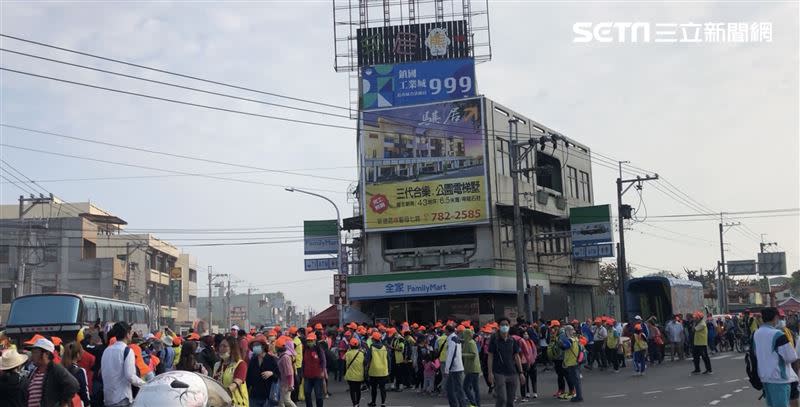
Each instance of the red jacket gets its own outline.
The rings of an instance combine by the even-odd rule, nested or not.
[[[320,356],[319,352],[315,349],[307,347],[304,347],[303,354],[303,378],[323,378],[323,360]]]

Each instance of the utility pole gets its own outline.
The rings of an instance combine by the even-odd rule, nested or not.
[[[250,326],[252,323],[250,309],[250,303],[251,295],[254,290],[252,287],[248,287],[247,298],[246,320],[248,327],[247,325],[247,330],[249,330]],[[259,289],[255,289],[256,292]]]
[[[533,317],[530,301],[531,300],[529,279],[527,267],[526,240],[519,199],[519,177],[521,173],[535,173],[542,168],[535,165],[531,168],[520,168],[520,165],[535,148],[537,143],[543,151],[546,142],[553,142],[553,149],[557,148],[557,143],[561,138],[568,147],[568,141],[560,135],[546,133],[537,138],[531,137],[525,141],[519,141],[518,128],[519,118],[512,117],[508,120],[509,126],[509,149],[510,163],[509,167],[512,180],[513,224],[514,236],[517,301],[518,315],[522,315],[528,321],[532,321]]]
[[[55,198],[52,193],[46,197],[41,193],[38,198],[32,194],[27,198],[22,195],[19,196],[19,211],[18,215],[19,225],[19,232],[18,236],[19,242],[16,252],[17,268],[17,276],[16,297],[31,293],[32,287],[27,290],[25,289],[26,275],[26,264],[30,256],[29,251],[30,231],[25,228],[24,223],[24,216],[37,205],[46,204],[50,205],[56,202]],[[25,206],[26,202],[30,204],[27,208]],[[58,281],[59,277],[55,279]]]
[[[764,284],[767,289],[767,294],[770,300],[770,306],[775,307],[776,305],[776,301],[772,292],[771,286],[770,285],[768,276],[763,276],[764,280]],[[765,234],[761,234],[761,241],[759,245],[760,247],[760,253],[766,253],[766,247],[771,246],[776,246],[779,244],[776,242],[770,242],[768,243],[764,241]]]
[[[723,213],[720,213],[719,233],[720,241],[720,261],[718,265],[718,275],[720,290],[720,307],[722,313],[728,313],[727,283],[727,278],[725,266],[724,245],[724,236],[725,228],[728,228],[741,225],[741,222],[729,223],[723,223]]]
[[[659,179],[658,173],[651,176],[647,174],[643,177],[637,176],[631,179],[623,179],[622,169],[622,165],[630,162],[626,161],[619,161],[619,177],[616,181],[617,187],[618,214],[619,228],[618,261],[617,267],[619,284],[620,314],[623,321],[628,321],[626,305],[625,285],[628,279],[624,234],[624,219],[631,219],[631,210],[630,206],[622,204],[622,197],[631,187],[635,186],[638,190],[642,189],[643,182]],[[623,189],[624,184],[629,185]]]
[[[229,275],[222,273],[214,274],[212,271],[212,266],[208,266],[208,302],[207,306],[208,324],[208,330],[211,334],[211,328],[213,324],[212,314],[213,310],[212,303],[213,296],[212,289],[213,282],[216,278],[221,277],[226,277]]]
[[[225,300],[226,306],[226,315],[225,313],[226,328],[230,328],[231,326],[230,312],[231,310],[231,281],[229,276],[227,282],[226,298],[226,302]]]

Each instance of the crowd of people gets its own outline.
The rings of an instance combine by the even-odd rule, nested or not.
[[[776,400],[786,383],[787,398],[797,398],[797,374],[784,373],[775,376],[773,367],[797,360],[794,339],[798,333],[775,321],[785,321],[784,314],[771,315],[769,309],[762,312],[763,322],[746,314],[742,317],[713,318],[704,312],[675,316],[662,326],[652,317],[645,321],[639,316],[624,324],[606,315],[591,320],[511,321],[506,317],[479,327],[468,321],[439,321],[423,325],[409,322],[370,325],[350,323],[345,326],[267,327],[245,331],[234,325],[226,334],[200,334],[190,330],[184,337],[166,328],[151,333],[134,333],[126,322],[117,322],[107,333],[98,325],[81,330],[74,342],[64,343],[56,336],[35,335],[19,350],[5,338],[0,336],[0,400],[11,406],[125,407],[131,405],[139,388],[157,375],[172,370],[190,371],[215,378],[231,396],[234,406],[255,407],[294,406],[301,401],[308,407],[322,407],[330,394],[328,386],[332,381],[347,383],[351,405],[380,406],[385,407],[390,392],[417,391],[424,397],[446,397],[452,407],[480,406],[483,385],[499,407],[507,407],[539,397],[538,372],[552,370],[555,374],[555,398],[582,403],[582,369],[619,373],[626,366],[629,355],[634,376],[644,376],[649,366],[662,364],[668,350],[673,360],[683,360],[686,353],[692,352],[695,373],[712,374],[709,349],[714,352],[721,338],[753,337],[759,352],[759,369],[764,365],[764,384],[769,400]],[[767,336],[776,334],[774,352],[761,344]]]

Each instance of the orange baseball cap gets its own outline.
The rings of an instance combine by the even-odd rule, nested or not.
[[[442,325],[441,321],[437,321],[434,326],[434,328],[441,328],[442,326]]]
[[[296,334],[298,330],[299,329],[295,326],[293,326],[289,328],[289,333],[292,334]]]
[[[317,323],[316,325],[315,323],[314,329],[318,330],[322,330],[323,329],[323,325],[321,323]]]
[[[426,329],[427,328],[423,325],[422,325],[418,327],[418,330],[421,331],[425,331]]]
[[[347,327],[351,329],[357,329],[358,325],[354,322],[352,322],[348,324]]]
[[[173,344],[174,346],[178,346],[181,345],[182,342],[182,338],[179,336],[175,336],[173,339]]]
[[[373,332],[372,337],[372,339],[378,341],[376,340],[381,340],[381,334],[377,332]]]
[[[367,333],[366,328],[362,327],[359,327],[357,331],[358,334],[363,336],[364,335]]]
[[[411,324],[411,328],[415,329],[419,327],[420,326],[416,323],[412,323],[414,324]]]
[[[344,334],[345,337],[350,337],[352,336],[352,332],[350,331],[345,331]]]
[[[286,343],[289,339],[290,341],[289,337],[286,336],[282,336],[278,338],[275,343],[276,347],[280,348],[284,348],[286,345]]]
[[[577,324],[581,323],[576,319],[573,319],[571,322],[571,324]]]
[[[309,341],[316,341],[317,339],[317,335],[312,332],[313,333],[309,333],[306,337],[306,340]]]
[[[349,342],[350,346],[354,347],[359,345],[359,343],[358,339],[354,338],[351,338]]]
[[[457,330],[457,332],[461,333],[462,332],[466,329],[464,325],[458,325]]]
[[[31,339],[23,343],[26,345],[30,346],[34,345],[37,340],[42,339],[46,339],[45,337],[39,334],[35,334]]]
[[[52,336],[51,338],[51,342],[55,345],[53,346],[60,346],[63,342],[61,338],[56,336]]]
[[[638,331],[641,330],[642,330],[642,328],[641,324],[636,323],[638,324],[634,325],[634,329]]]
[[[468,328],[471,327],[471,321],[469,320],[465,320],[461,323],[464,327]]]
[[[552,320],[550,323],[551,328],[553,326],[561,326],[560,321],[556,320]]]
[[[390,335],[390,337],[395,335],[397,331],[395,328],[389,328],[386,332],[389,337]]]
[[[191,341],[201,340],[199,334],[195,333],[191,333],[188,337],[187,339]]]
[[[280,325],[275,325],[273,329],[273,330],[277,332],[281,332],[282,328]]]

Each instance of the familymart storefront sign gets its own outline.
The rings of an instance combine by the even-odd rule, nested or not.
[[[516,279],[513,271],[490,269],[459,270],[399,273],[361,276],[348,276],[349,300],[357,300],[453,295],[490,293],[505,294],[516,294]],[[530,282],[531,286],[538,285],[545,287],[545,293],[549,293],[549,281],[546,275],[538,273],[529,273]]]

